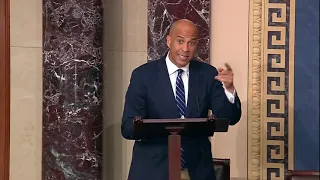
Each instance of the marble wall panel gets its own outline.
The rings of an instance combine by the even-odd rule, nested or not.
[[[101,179],[101,162],[102,102],[102,39],[103,25],[102,16],[103,10],[102,1],[98,0],[78,1],[80,0],[64,0],[60,1],[52,0],[43,0],[43,65],[43,143],[42,178],[48,180],[65,180],[69,179],[90,180],[96,180]]]
[[[195,0],[191,1],[171,0],[148,0],[148,61],[157,59],[164,55],[168,50],[166,44],[166,36],[172,23],[177,20],[185,18],[190,20],[194,22],[198,27],[199,31],[199,39],[198,52],[197,56],[199,60],[209,62],[210,45],[209,41],[210,37],[210,0]]]

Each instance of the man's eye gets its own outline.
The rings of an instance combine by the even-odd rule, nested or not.
[[[195,42],[190,42],[189,44],[192,46],[196,45],[195,44]]]
[[[181,44],[183,43],[183,40],[178,40],[178,43]]]

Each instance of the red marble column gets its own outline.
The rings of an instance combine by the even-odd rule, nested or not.
[[[154,60],[159,58],[164,55],[167,50],[166,42],[166,36],[168,33],[170,26],[175,20],[185,18],[190,20],[194,22],[198,27],[200,36],[199,40],[198,53],[197,57],[202,61],[209,62],[209,55],[210,45],[209,41],[210,29],[210,0],[194,0],[190,1],[186,0],[148,0],[148,60]]]
[[[42,176],[43,180],[101,180],[101,164],[102,110],[102,38],[103,27],[102,16],[103,9],[101,0],[89,0],[85,1],[71,0],[43,0],[43,21],[44,25],[43,30],[43,143]]]

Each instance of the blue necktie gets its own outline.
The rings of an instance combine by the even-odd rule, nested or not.
[[[178,69],[178,75],[176,81],[176,101],[179,112],[181,117],[184,116],[185,116],[186,109],[185,92],[184,85],[181,76],[183,72],[183,70],[182,69]],[[185,161],[183,157],[184,153],[183,148],[181,148],[181,169],[183,169],[185,165]]]

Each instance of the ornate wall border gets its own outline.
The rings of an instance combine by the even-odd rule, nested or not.
[[[9,180],[9,164],[10,150],[9,145],[10,147],[10,26],[9,28],[10,23],[9,0],[0,0],[0,180]]]
[[[294,103],[294,53],[295,19],[295,0],[250,0],[249,42],[249,59],[248,116],[248,179],[259,179],[264,180],[275,179],[284,180],[284,175],[286,170],[293,169],[293,129],[294,123],[293,119]]]

